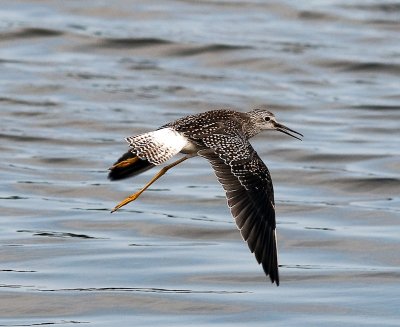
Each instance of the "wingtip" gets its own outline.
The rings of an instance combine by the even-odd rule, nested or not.
[[[270,273],[269,272],[268,276],[272,284],[276,284],[276,286],[279,286],[280,284],[279,274],[277,270],[276,272],[272,274]]]
[[[278,275],[277,278],[273,281],[271,282],[274,283],[275,283],[278,288],[280,284],[280,283]]]

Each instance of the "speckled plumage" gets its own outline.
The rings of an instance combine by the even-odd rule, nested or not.
[[[275,129],[298,138],[287,131],[302,135],[276,122],[274,115],[269,111],[262,109],[256,109],[246,113],[225,109],[221,109],[184,117],[163,126],[156,131],[126,138],[131,148],[131,154],[124,157],[136,156],[148,163],[142,170],[165,162],[180,152],[187,154],[187,158],[198,155],[208,160],[213,168],[218,180],[222,185],[226,193],[227,203],[244,240],[248,243],[251,252],[255,253],[257,261],[261,264],[266,275],[270,277],[271,281],[279,285],[274,195],[272,181],[268,169],[251,145],[248,140],[264,129]],[[111,169],[111,176],[114,168],[116,172],[129,166],[129,162],[125,165],[122,157]],[[129,170],[127,176],[133,174]],[[133,163],[133,170],[137,163]],[[126,175],[123,171],[122,178]]]

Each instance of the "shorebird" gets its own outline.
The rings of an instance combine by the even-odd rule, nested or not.
[[[131,149],[120,157],[116,163],[110,168],[109,179],[118,180],[134,176],[164,163],[180,152],[184,156],[161,169],[143,188],[121,201],[112,211],[112,213],[129,203],[137,199],[145,190],[170,169],[190,158],[196,156],[201,156],[209,161],[218,180],[222,185],[226,193],[227,203],[242,237],[248,244],[250,251],[255,254],[256,259],[272,282],[279,286],[278,260],[274,196],[272,180],[267,167],[250,144],[248,140],[264,130],[277,130],[300,140],[303,135],[277,122],[273,113],[264,109],[255,109],[245,113],[227,109],[219,109],[184,117],[162,126],[157,130],[125,138]]]

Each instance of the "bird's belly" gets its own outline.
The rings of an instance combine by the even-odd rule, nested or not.
[[[193,154],[197,153],[200,149],[200,147],[196,144],[190,141],[187,141],[187,142],[180,152],[184,154]]]

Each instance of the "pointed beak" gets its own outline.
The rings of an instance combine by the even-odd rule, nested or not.
[[[300,133],[295,131],[279,123],[275,122],[275,129],[290,136],[295,138],[299,140],[303,140],[301,138],[293,134],[296,134],[302,137],[305,137]]]

